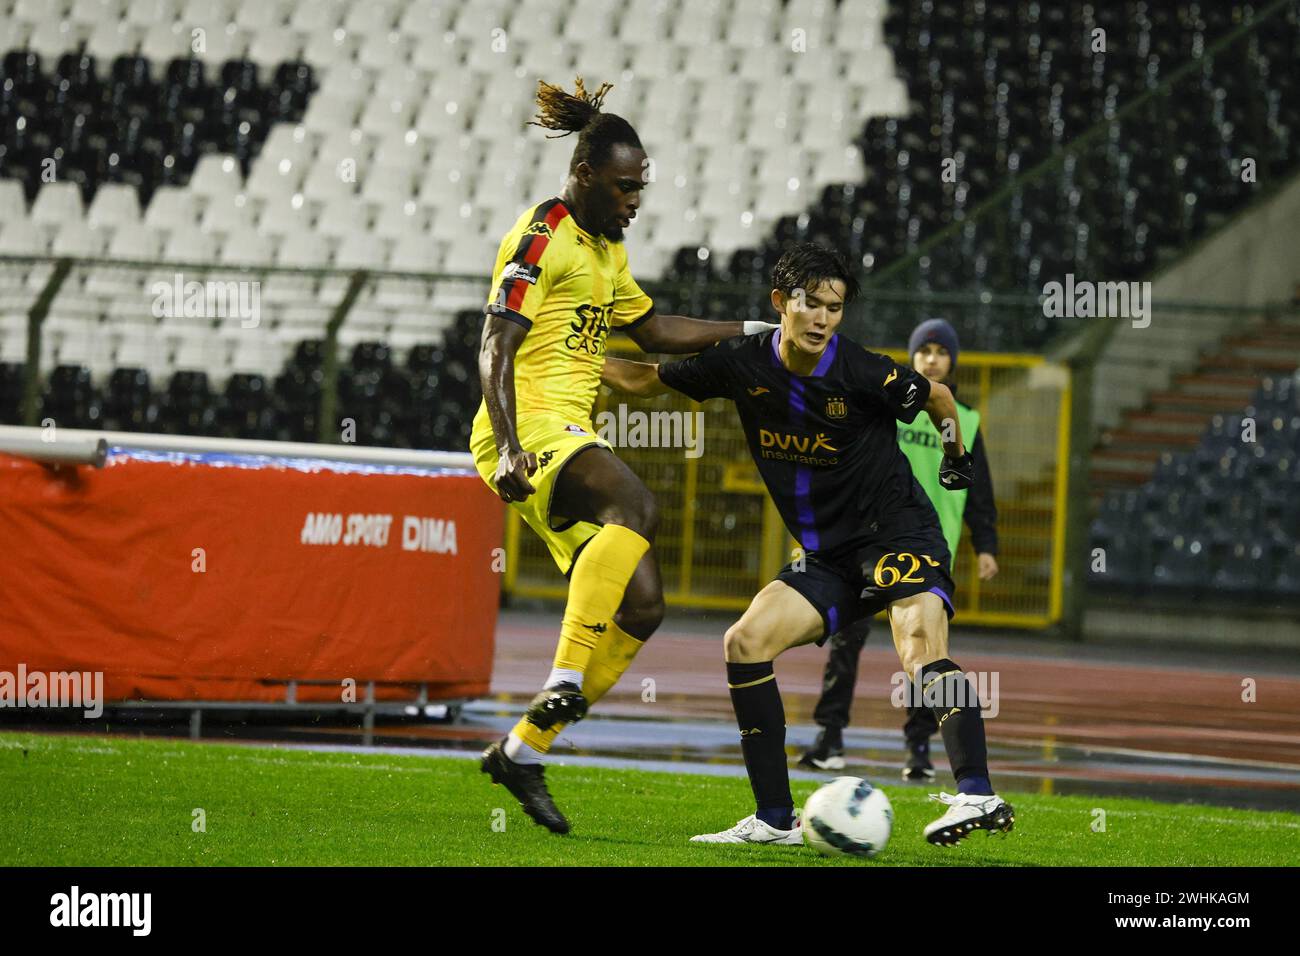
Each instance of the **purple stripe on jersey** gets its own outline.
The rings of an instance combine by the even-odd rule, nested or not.
[[[813,510],[810,496],[811,472],[808,466],[796,465],[795,488],[796,504],[800,528],[800,543],[808,552],[819,549],[820,539],[815,527]]]
[[[799,524],[799,540],[802,547],[809,551],[818,549],[820,541],[815,524],[815,518],[810,495],[811,481],[811,468],[805,465],[797,465],[795,473],[795,489],[796,507]],[[804,386],[800,378],[792,376],[790,380],[791,387],[789,395],[792,426],[801,424],[806,410],[804,398]]]
[[[836,353],[838,340],[838,334],[832,336],[817,365],[812,373],[813,376],[824,376],[828,370],[833,360]]]
[[[834,359],[838,344],[838,334],[834,334],[831,338],[818,363],[811,374],[812,377],[820,377],[825,375]],[[784,367],[780,357],[779,346],[781,335],[781,329],[777,327],[771,340],[773,355],[778,366]]]

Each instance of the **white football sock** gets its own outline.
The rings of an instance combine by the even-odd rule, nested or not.
[[[505,755],[513,762],[521,765],[542,764],[544,755],[524,741],[512,731],[508,736],[504,749]]]
[[[551,689],[562,683],[575,684],[580,691],[583,684],[583,672],[575,670],[553,667],[551,672],[545,684],[543,689]]]

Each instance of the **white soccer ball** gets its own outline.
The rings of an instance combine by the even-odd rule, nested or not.
[[[863,778],[839,777],[817,790],[808,800],[803,808],[802,825],[805,842],[820,853],[826,855],[840,854],[870,858],[875,856],[886,847],[892,831],[893,813],[891,804],[885,793]]]

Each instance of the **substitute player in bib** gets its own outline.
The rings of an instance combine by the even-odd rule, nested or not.
[[[969,491],[947,491],[940,487],[936,476],[942,453],[938,432],[924,418],[899,427],[899,444],[911,463],[913,472],[935,508],[951,555],[955,559],[964,521],[969,528],[980,580],[989,580],[998,573],[997,512],[979,412],[957,400],[958,418],[963,439],[970,443],[976,479]],[[833,772],[845,768],[842,728],[848,726],[860,655],[872,621],[866,616],[832,637],[821,694],[812,716],[821,729],[814,746],[800,757],[800,765]],[[958,334],[945,319],[931,318],[918,325],[909,338],[908,349],[913,368],[931,381],[944,383],[956,394],[956,386],[951,382],[959,354]],[[930,739],[938,729],[931,708],[908,703],[904,735],[908,756],[902,775],[905,781],[927,781],[936,778],[930,756]]]
[[[724,639],[728,683],[757,810],[730,829],[692,838],[705,843],[801,844],[802,834],[794,810],[786,762],[784,710],[772,663],[787,648],[825,639],[862,616],[886,609],[901,663],[908,674],[918,674],[929,695],[958,780],[958,795],[934,794],[948,809],[923,831],[929,842],[951,846],[976,829],[1007,831],[1013,826],[1013,809],[995,794],[989,780],[982,715],[960,668],[948,656],[948,623],[952,610],[948,549],[934,511],[897,442],[896,421],[910,422],[924,409],[943,437],[944,458],[939,475],[944,488],[969,488],[974,467],[963,446],[952,393],[945,387],[835,334],[846,304],[857,292],[857,282],[839,254],[807,242],[784,253],[774,269],[771,300],[782,321],[774,332],[728,339],[689,359],[659,366],[607,358],[603,375],[606,384],[642,396],[672,388],[698,401],[724,397],[734,402],[755,463],[785,523],[805,551],[758,594]]]
[[[588,95],[579,76],[575,95],[539,82],[537,126],[579,135],[562,193],[523,212],[499,246],[479,357],[483,401],[472,424],[471,449],[479,474],[545,542],[559,569],[569,578],[569,591],[552,673],[513,731],[484,752],[480,769],[512,792],[530,817],[554,832],[567,833],[570,825],[555,805],[545,784],[542,759],[564,725],[576,721],[613,686],[663,617],[662,586],[651,546],[659,517],[653,495],[597,434],[590,419],[610,330],[625,331],[645,351],[693,353],[726,337],[769,327],[764,323],[715,322],[657,313],[630,273],[622,234],[639,209],[647,158],[637,134],[623,118],[599,110],[609,84]]]

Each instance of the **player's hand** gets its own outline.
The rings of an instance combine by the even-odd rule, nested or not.
[[[506,502],[523,501],[537,490],[528,479],[539,469],[536,454],[521,449],[507,450],[501,452],[494,478],[498,495]]]
[[[972,454],[967,452],[959,458],[955,459],[944,456],[939,471],[939,478],[943,489],[952,491],[968,489],[974,485],[974,468]]]
[[[995,557],[992,553],[985,552],[977,553],[978,578],[982,581],[986,581],[991,579],[996,576],[999,570],[998,564]]]

